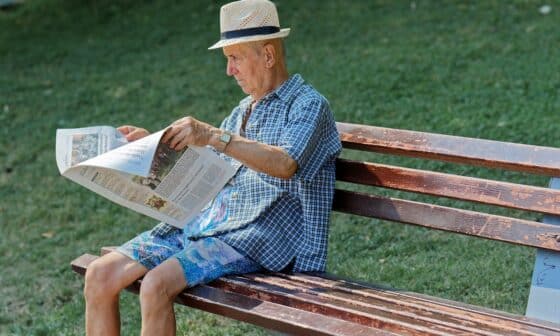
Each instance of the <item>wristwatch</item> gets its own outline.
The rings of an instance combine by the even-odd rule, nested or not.
[[[231,133],[227,132],[228,131],[223,131],[220,136],[219,138],[220,148],[216,148],[221,152],[224,152],[227,146],[231,141],[232,138]]]

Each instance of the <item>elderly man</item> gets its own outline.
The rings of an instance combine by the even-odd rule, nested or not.
[[[178,151],[188,145],[211,146],[239,170],[206,209],[181,230],[162,223],[94,262],[87,271],[85,287],[86,309],[86,330],[89,335],[117,335],[120,330],[118,300],[119,292],[140,277],[144,276],[140,292],[143,335],[174,335],[175,331],[174,299],[184,288],[207,282],[226,274],[239,274],[262,270],[279,271],[324,271],[326,260],[328,223],[335,181],[335,159],[340,151],[340,143],[334,120],[327,101],[298,75],[289,76],[285,63],[282,39],[289,34],[289,29],[280,29],[276,8],[271,2],[264,0],[242,0],[222,6],[220,17],[222,39],[209,49],[222,48],[227,61],[227,75],[232,76],[247,95],[218,128],[189,117],[181,118],[169,126],[162,140]],[[147,135],[147,130],[131,126],[123,126],[118,129],[131,141]]]

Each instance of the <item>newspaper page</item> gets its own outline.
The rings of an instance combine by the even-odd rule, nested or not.
[[[122,134],[110,125],[75,129],[57,129],[56,148],[57,164],[61,175],[107,198],[116,203],[156,219],[181,228],[199,213],[202,208],[210,202],[236,172],[234,168],[210,149],[205,147],[190,146],[180,151],[173,150],[167,144],[160,142],[164,131],[157,132],[141,139],[128,143]]]

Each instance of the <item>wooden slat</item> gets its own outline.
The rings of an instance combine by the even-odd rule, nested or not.
[[[425,310],[410,308],[406,309],[397,303],[390,304],[385,300],[376,300],[346,293],[326,287],[309,285],[305,283],[283,279],[281,277],[257,274],[244,276],[223,278],[209,284],[229,291],[256,298],[265,298],[269,301],[308,311],[316,312],[333,317],[338,318],[404,335],[413,335],[417,334],[428,335],[502,335],[505,329],[489,326],[484,326],[456,317],[451,317]],[[511,329],[506,329],[513,335],[537,335],[528,333],[518,333]]]
[[[386,299],[392,299],[404,302],[407,301],[427,307],[438,306],[441,310],[457,311],[457,314],[466,318],[472,318],[493,321],[496,319],[509,321],[524,324],[530,331],[541,330],[549,331],[556,335],[560,335],[560,324],[520,315],[510,313],[493,309],[460,302],[417,293],[399,290],[385,286],[367,283],[351,279],[328,273],[285,274],[277,273],[273,273],[277,276],[285,277],[299,281],[306,282],[329,288],[335,288],[346,291],[353,294],[362,295],[368,297],[373,294],[382,293]]]
[[[350,336],[359,335],[394,335],[388,332],[367,327],[362,325],[328,317],[313,313],[229,292],[206,285],[200,285],[182,292],[176,299],[177,303],[224,316],[282,332],[297,335],[312,335],[323,336],[346,335]],[[75,272],[84,275],[89,264],[95,260],[96,256],[86,254],[72,261],[72,267]],[[138,294],[142,280],[138,280],[126,289]]]
[[[365,185],[377,186],[382,187],[465,200],[523,210],[532,211],[556,215],[560,215],[560,190],[537,187],[504,182],[413,169],[407,168],[341,159],[337,159],[337,180]]]
[[[560,149],[549,147],[528,145],[446,135],[362,125],[338,122],[337,127],[344,147],[390,154],[400,155],[476,165],[494,168],[502,168],[510,170],[552,176],[560,176]]]
[[[523,316],[512,317],[498,314],[489,314],[483,311],[467,310],[445,304],[439,304],[433,300],[420,300],[414,297],[395,294],[396,290],[384,290],[365,288],[355,288],[351,291],[332,284],[333,281],[317,276],[276,274],[272,275],[248,274],[243,276],[222,278],[212,285],[253,297],[266,297],[267,301],[276,302],[306,310],[314,311],[368,325],[371,324],[396,333],[403,334],[407,332],[429,334],[478,335],[529,335],[533,336],[544,335],[558,335],[558,328],[549,328],[534,321],[526,321]]]
[[[446,207],[398,199],[366,194],[336,189],[333,205],[333,210],[365,216],[372,217],[421,226],[435,229],[482,237],[490,239],[552,250],[560,251],[560,227],[536,222]]]
[[[293,282],[293,286],[297,286],[301,283],[307,283],[310,287],[319,292],[326,292],[330,289],[349,293],[358,300],[365,301],[378,299],[386,302],[390,305],[396,303],[403,307],[402,309],[419,308],[431,312],[436,316],[441,314],[464,320],[465,325],[479,324],[484,330],[485,326],[492,328],[498,328],[502,330],[502,334],[523,333],[542,335],[560,335],[560,325],[536,319],[458,302],[415,293],[407,292],[381,286],[360,283],[354,280],[348,280],[328,273],[312,274],[286,274],[274,273],[276,277],[286,278]],[[245,275],[251,279],[259,275]]]

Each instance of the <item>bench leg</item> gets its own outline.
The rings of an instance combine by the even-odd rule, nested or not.
[[[560,252],[544,250],[537,250],[537,254],[534,268],[527,309],[526,316],[540,319],[556,323],[560,323],[560,307],[558,303],[560,300]],[[547,215],[543,219],[544,223],[556,225],[560,225],[560,216]],[[550,188],[555,189],[560,189],[560,178],[552,178],[550,182]]]

